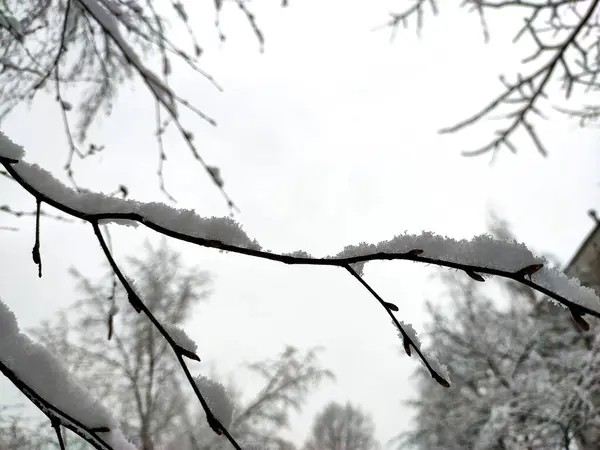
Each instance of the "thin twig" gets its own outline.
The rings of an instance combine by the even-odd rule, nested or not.
[[[182,369],[188,381],[192,387],[207,416],[208,422],[212,429],[219,434],[224,434],[236,450],[242,450],[240,446],[226,428],[222,425],[209,408],[208,404],[199,390],[183,358],[184,357],[190,357],[198,361],[200,360],[196,355],[180,347],[173,339],[143,302],[131,285],[115,261],[101,232],[97,221],[92,221],[92,226],[96,237],[113,271],[119,279],[127,292],[130,303],[138,313],[143,312],[153,325],[166,340],[173,350]]]
[[[414,342],[408,333],[406,333],[399,321],[397,319],[388,305],[374,289],[349,265],[345,265],[344,268],[370,292],[375,297],[390,317],[401,334],[406,348],[410,345],[414,349],[418,356],[424,364],[432,377],[440,384],[445,387],[449,387],[450,383],[432,367],[430,363],[422,352],[418,344]]]

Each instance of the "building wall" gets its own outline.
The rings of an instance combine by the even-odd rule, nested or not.
[[[590,234],[565,271],[566,275],[578,277],[584,285],[594,288],[600,296],[600,222]]]
[[[565,270],[566,275],[578,277],[583,284],[596,290],[600,297],[600,222],[597,222],[595,229],[590,233],[570,263]],[[600,431],[597,427],[591,426],[584,429],[578,441],[579,447],[583,450],[596,450],[600,448]],[[587,333],[590,338],[588,342],[592,341],[593,334],[597,333],[597,327],[594,327]],[[595,399],[596,404],[600,403],[600,399]]]

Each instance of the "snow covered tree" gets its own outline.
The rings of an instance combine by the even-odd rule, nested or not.
[[[348,403],[342,405],[336,402],[330,402],[315,418],[311,433],[304,447],[305,450],[375,450],[380,447],[374,436],[375,428],[372,418],[359,407]]]
[[[416,412],[413,429],[400,437],[400,448],[432,449],[460,449],[469,448],[485,450],[518,449],[591,449],[599,446],[600,407],[599,398],[600,343],[597,320],[591,324],[591,330],[586,332],[577,327],[564,310],[548,307],[549,303],[530,289],[523,289],[513,283],[504,283],[499,293],[486,291],[478,282],[454,275],[443,275],[452,302],[450,314],[430,302],[428,310],[432,320],[426,337],[440,356],[448,363],[454,382],[449,390],[434,393],[431,382],[422,369],[417,372],[418,398],[410,402]]]
[[[522,44],[527,53],[523,54],[522,70],[509,76],[501,75],[502,90],[476,113],[440,131],[444,133],[452,133],[466,128],[487,118],[495,120],[500,113],[505,119],[488,142],[475,149],[465,152],[468,156],[498,151],[502,147],[516,153],[518,134],[525,135],[541,155],[546,155],[546,148],[536,129],[536,120],[546,117],[548,111],[554,109],[579,119],[582,125],[600,118],[600,107],[596,99],[580,108],[549,107],[548,97],[551,101],[557,97],[552,95],[556,84],[568,100],[573,93],[589,95],[598,91],[600,84],[597,78],[600,67],[600,40],[598,32],[600,28],[600,9],[598,0],[465,0],[459,4],[470,11],[481,23],[484,40],[489,41],[491,33],[488,21],[500,20],[498,28],[505,29],[510,26],[514,31],[514,43]],[[402,1],[387,23],[395,33],[400,26],[415,25],[419,33],[425,26],[425,18],[428,14],[437,15],[439,2],[435,0],[413,0],[407,8]],[[448,5],[441,5],[441,10]]]
[[[427,337],[445,358],[453,375],[454,385],[446,392],[432,392],[432,384],[421,370],[418,375],[419,397],[410,404],[417,410],[413,430],[402,437],[403,448],[442,449],[474,448],[479,449],[544,449],[597,448],[598,442],[588,443],[584,434],[597,429],[600,422],[600,408],[592,401],[598,394],[598,371],[600,367],[599,341],[595,335],[593,349],[576,346],[572,341],[578,331],[557,334],[549,317],[535,317],[525,311],[529,305],[511,304],[508,309],[500,309],[492,300],[476,290],[471,281],[465,283],[457,281],[457,289],[463,290],[459,297],[454,297],[454,310],[450,316],[442,314],[437,307],[430,306],[433,321]]]

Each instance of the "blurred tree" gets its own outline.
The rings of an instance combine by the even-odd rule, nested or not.
[[[236,410],[230,430],[238,442],[251,443],[261,449],[278,450],[295,450],[294,444],[281,436],[282,431],[289,427],[291,410],[299,412],[310,391],[322,382],[333,378],[333,373],[322,368],[318,360],[318,349],[312,349],[303,354],[293,347],[288,347],[276,358],[249,364],[245,367],[252,373],[259,374],[264,381],[264,386],[247,401],[242,403],[238,396]],[[223,450],[231,448],[230,444],[221,440],[211,432],[202,414],[195,414],[193,423],[170,444],[168,450]],[[234,386],[229,392],[240,392]]]
[[[508,281],[499,286],[501,294],[484,289],[482,283],[452,274],[441,276],[448,288],[452,302],[450,315],[444,314],[440,307],[428,304],[431,322],[426,336],[438,356],[443,357],[452,374],[453,383],[449,390],[441,391],[432,389],[435,383],[423,369],[417,371],[418,398],[408,403],[415,409],[416,415],[411,431],[401,435],[398,441],[400,449],[455,450],[467,448],[484,450],[521,449],[571,449],[590,450],[600,445],[600,341],[597,321],[592,322],[592,331],[583,332],[569,319],[567,310],[547,307],[550,303],[527,288]],[[510,236],[509,229],[501,227],[493,231]]]
[[[342,405],[332,401],[315,418],[311,433],[305,445],[305,450],[378,450],[379,446],[374,436],[375,428],[371,417],[356,406],[350,404]]]
[[[39,447],[43,438],[37,433],[32,432],[32,428],[30,423],[26,425],[25,423],[27,417],[20,405],[0,405],[0,450],[30,450]]]

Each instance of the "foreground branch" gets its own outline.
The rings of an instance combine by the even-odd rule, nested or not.
[[[199,229],[193,231],[185,232],[175,229],[178,224],[189,221],[187,228],[191,226],[214,228],[219,218],[204,219],[189,210],[180,210],[161,204],[145,204],[128,200],[104,197],[100,194],[90,194],[97,200],[107,200],[106,205],[99,204],[102,210],[110,205],[115,212],[85,212],[48,195],[33,185],[37,180],[24,178],[14,167],[26,169],[47,178],[50,174],[36,166],[27,165],[24,161],[14,165],[19,161],[0,156],[0,162],[11,176],[26,190],[37,199],[73,217],[89,222],[113,222],[127,225],[136,222],[166,236],[204,247],[217,249],[292,265],[310,265],[343,267],[378,260],[403,260],[435,265],[460,270],[477,279],[484,280],[476,274],[486,274],[514,280],[538,291],[570,309],[575,308],[586,314],[600,318],[600,300],[591,289],[580,286],[576,280],[570,280],[556,269],[545,267],[532,267],[546,260],[532,257],[531,263],[513,270],[492,267],[493,259],[489,266],[457,262],[448,258],[426,256],[424,249],[410,248],[403,252],[374,251],[352,256],[340,256],[321,258],[313,257],[302,251],[291,254],[281,254],[264,251],[256,241],[251,241],[234,221],[226,218],[222,219],[224,226],[238,228],[232,231],[244,236],[235,236],[240,244],[223,242],[222,240],[199,236],[205,230]],[[548,272],[544,278],[554,277],[561,282],[565,280],[572,282],[570,286],[559,286],[581,295],[580,301],[572,300],[533,280],[533,274],[543,275],[544,271]],[[60,184],[60,189],[71,194],[85,195],[74,192],[54,178],[52,181]],[[510,249],[511,243],[490,238],[490,241]],[[118,211],[127,209],[149,212],[152,208],[152,214]],[[432,241],[438,236],[428,233],[423,237]],[[442,237],[447,245],[457,241]],[[453,255],[453,260],[461,255]],[[540,277],[540,281],[549,281]],[[41,183],[48,183],[47,179]]]
[[[344,269],[374,296],[390,317],[402,340],[405,351],[411,357],[411,347],[433,377],[441,385],[447,387],[451,384],[446,368],[421,350],[418,338],[412,327],[399,321],[394,314],[399,308],[394,304],[383,300],[362,277],[364,262],[378,260],[403,260],[431,264],[463,271],[471,278],[480,282],[486,281],[482,274],[498,276],[516,281],[540,292],[569,309],[578,324],[585,328],[587,324],[583,318],[585,314],[600,318],[600,300],[592,290],[581,286],[577,280],[570,279],[556,268],[547,266],[547,261],[534,255],[522,244],[494,239],[490,236],[479,236],[469,241],[457,241],[427,232],[420,235],[402,235],[375,245],[363,244],[347,247],[337,255],[321,258],[313,257],[302,251],[288,254],[266,252],[255,240],[250,239],[237,223],[229,218],[202,218],[192,211],[176,209],[160,203],[143,203],[90,192],[78,192],[66,186],[40,167],[21,161],[24,151],[0,133],[0,163],[11,177],[34,197],[38,205],[46,203],[68,215],[90,223],[97,239],[113,271],[126,290],[131,305],[138,313],[143,312],[170,345],[206,414],[208,423],[217,434],[223,434],[237,450],[242,450],[224,424],[214,415],[191,375],[183,357],[199,360],[193,351],[183,347],[153,315],[135,291],[135,287],[118,266],[100,230],[100,224],[111,222],[129,226],[141,224],[163,235],[204,247],[213,248],[292,265],[336,266]]]
[[[115,423],[107,421],[102,425],[93,427],[86,425],[79,419],[74,417],[74,413],[84,414],[87,422],[94,421],[105,422],[106,418],[106,411],[96,405],[85,396],[80,386],[72,382],[60,362],[41,346],[32,342],[25,336],[20,333],[14,316],[0,300],[0,322],[3,326],[2,342],[3,346],[1,355],[7,357],[5,361],[0,360],[0,373],[4,374],[35,406],[47,416],[56,431],[62,426],[74,432],[98,450],[112,450],[114,446],[110,442],[123,442],[123,437]],[[60,400],[62,407],[55,405],[52,400]],[[49,392],[53,394],[53,399],[48,399]],[[33,368],[34,375],[26,373]],[[106,438],[99,435],[99,433],[106,434]]]

